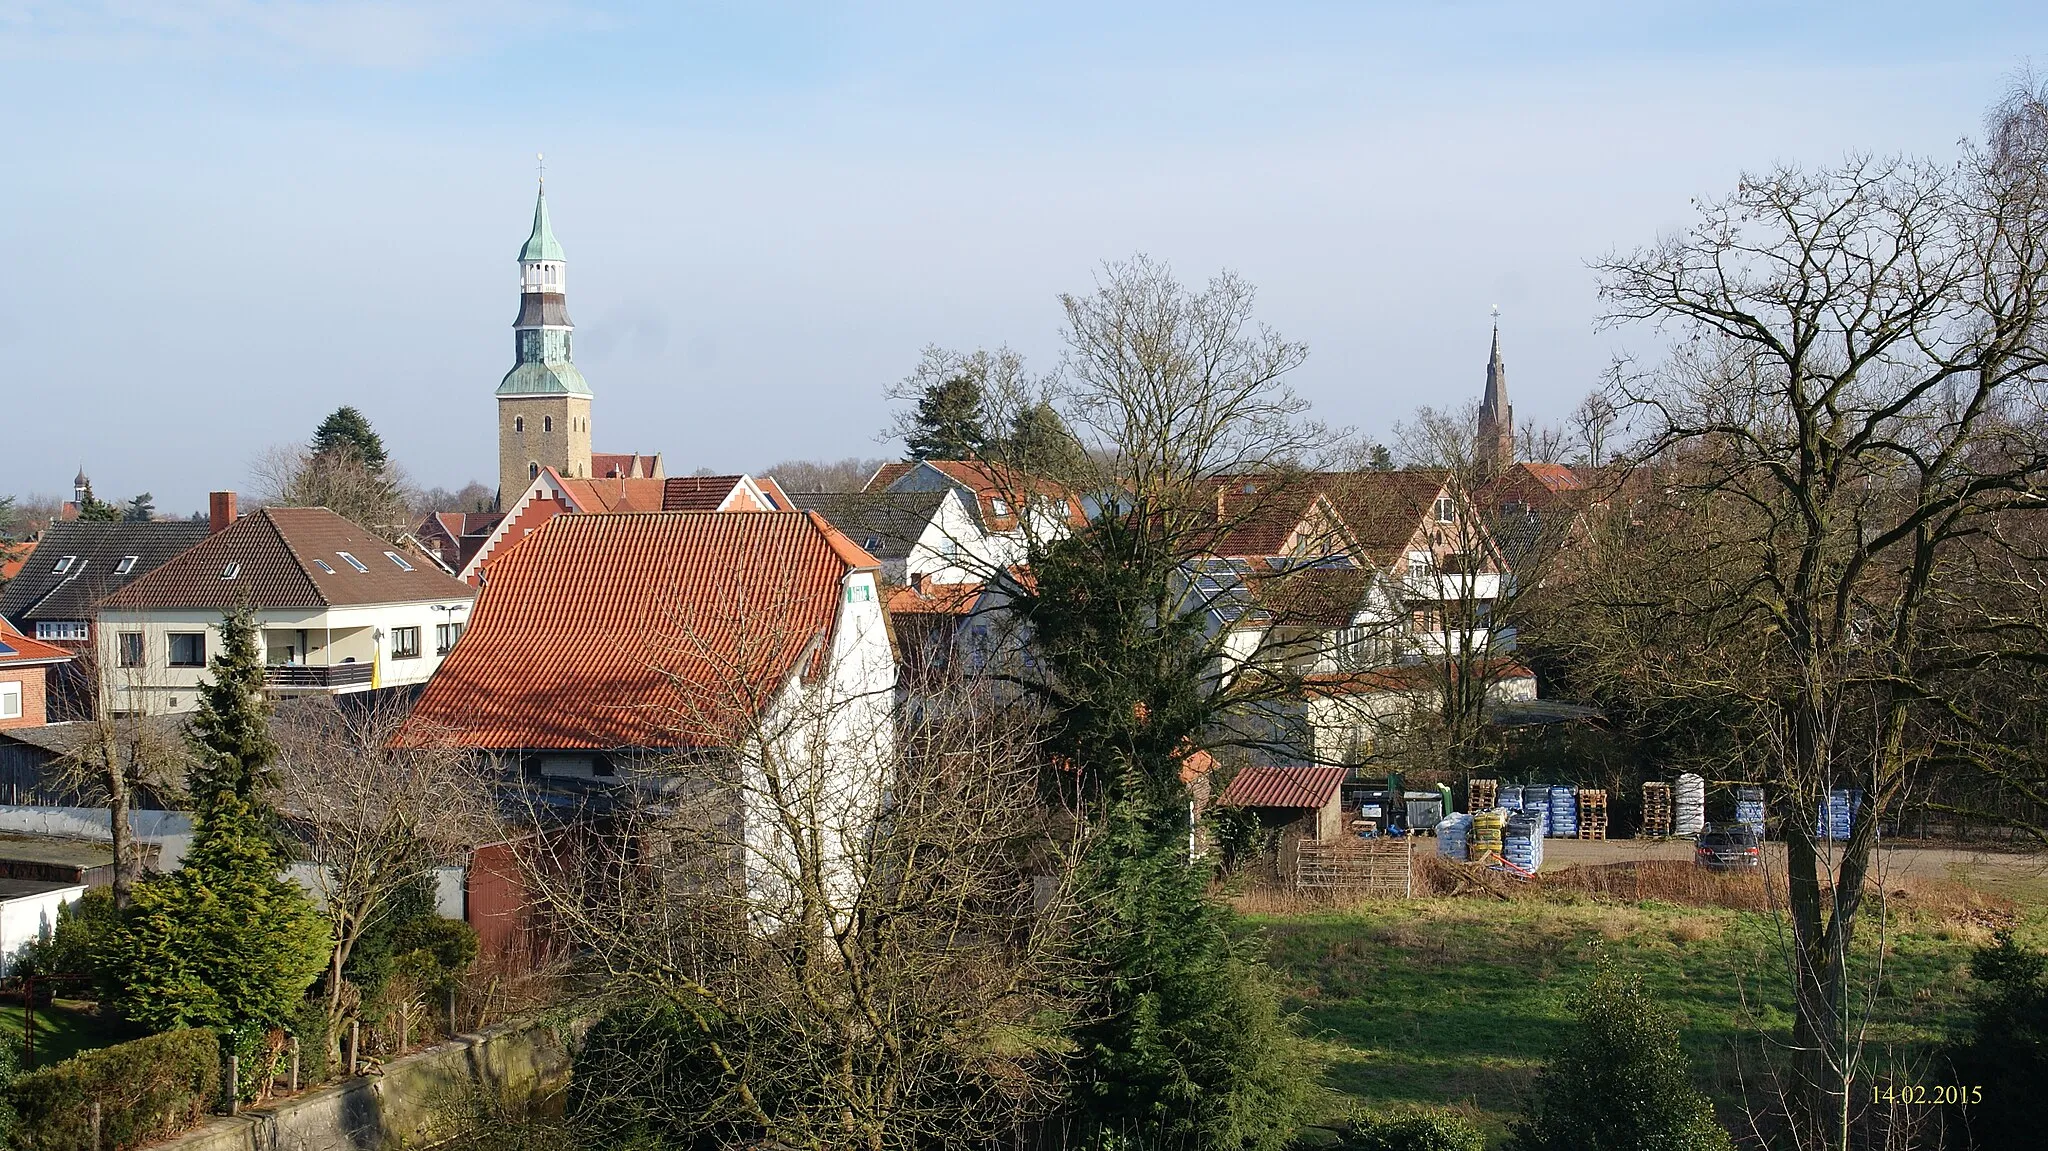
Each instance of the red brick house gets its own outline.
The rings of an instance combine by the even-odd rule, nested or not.
[[[73,658],[70,651],[29,638],[0,618],[0,730],[41,726],[47,722],[47,686],[45,677],[49,668],[66,664]]]

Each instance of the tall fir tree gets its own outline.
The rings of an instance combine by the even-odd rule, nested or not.
[[[352,406],[344,405],[326,417],[316,429],[311,446],[314,455],[329,455],[340,449],[350,450],[372,472],[381,472],[388,461],[388,455],[380,437],[363,414]]]
[[[136,886],[129,906],[100,959],[101,969],[115,973],[117,1006],[122,1015],[154,1031],[200,1026],[217,1028],[251,1071],[264,1033],[288,1025],[305,994],[327,965],[331,942],[328,926],[305,893],[281,874],[283,863],[271,842],[261,810],[230,790],[221,790],[202,806],[192,845],[178,870],[150,877]]]
[[[89,481],[82,486],[81,498],[78,502],[77,519],[84,522],[115,522],[121,519],[121,509],[116,505],[96,498]]]
[[[1027,474],[1056,477],[1067,474],[1085,461],[1081,446],[1056,410],[1048,403],[1040,402],[1023,408],[1014,415],[1002,452],[1004,460]]]
[[[917,403],[913,426],[905,442],[912,459],[973,459],[983,454],[991,442],[983,421],[985,396],[982,384],[971,375],[955,372],[930,385]]]
[[[155,510],[152,493],[144,492],[132,498],[126,505],[122,514],[122,520],[129,522],[148,522],[154,518]]]
[[[224,615],[220,627],[221,649],[209,662],[210,679],[199,688],[199,706],[190,723],[190,738],[198,763],[192,775],[191,791],[201,810],[223,792],[254,802],[269,779],[270,766],[278,751],[269,729],[270,706],[261,693],[265,673],[257,647],[256,622],[247,606],[239,606]]]

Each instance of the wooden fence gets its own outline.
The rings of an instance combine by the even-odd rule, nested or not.
[[[1412,836],[1364,840],[1352,839],[1329,843],[1301,842],[1296,849],[1292,875],[1295,890],[1377,894],[1405,897],[1412,896]]]

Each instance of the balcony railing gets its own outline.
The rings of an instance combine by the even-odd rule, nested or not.
[[[330,666],[270,665],[265,668],[265,683],[267,687],[290,689],[330,689],[371,685],[373,678],[373,665],[369,663],[345,663]]]

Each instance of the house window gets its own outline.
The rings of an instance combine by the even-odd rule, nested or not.
[[[1418,580],[1425,579],[1430,575],[1430,558],[1425,555],[1417,554],[1409,556],[1408,565],[1408,572],[1409,578]]]
[[[69,571],[76,559],[75,555],[65,555],[57,560],[52,569],[52,574],[63,574]]]
[[[143,666],[144,658],[144,638],[141,632],[123,632],[118,635],[117,665],[124,668],[135,668]]]
[[[421,629],[416,626],[394,628],[392,632],[392,658],[397,659],[419,658],[421,651]]]
[[[48,642],[84,642],[90,638],[90,627],[86,621],[38,621],[36,628],[36,639]]]
[[[0,681],[0,720],[17,719],[23,717],[23,705],[22,684],[18,681]]]
[[[849,586],[846,590],[845,599],[846,603],[873,602],[873,587],[865,583]]]
[[[140,557],[132,554],[124,557],[116,564],[115,575],[125,575],[132,572]]]
[[[337,551],[336,555],[358,572],[367,573],[369,568],[350,553],[345,551]]]
[[[1441,524],[1448,524],[1453,522],[1455,518],[1455,504],[1452,498],[1446,496],[1437,498],[1435,505],[1435,517],[1437,522]]]
[[[1006,516],[1010,514],[1010,507],[1004,499],[998,498],[990,498],[990,510],[996,516]]]
[[[397,553],[390,551],[385,551],[384,555],[403,571],[410,572],[416,570],[409,562]]]
[[[436,641],[437,655],[445,655],[450,652],[462,633],[464,625],[461,621],[436,625]]]
[[[540,467],[537,463],[530,462],[529,467],[529,476],[530,480],[537,479]]]
[[[186,668],[203,667],[205,663],[205,633],[171,633],[168,637],[168,662],[171,667]]]
[[[523,433],[524,429],[524,423],[523,416],[515,416],[514,423],[514,431],[518,433]]]
[[[224,580],[232,580],[238,577],[239,573],[239,563],[230,562],[222,570],[220,578]]]

